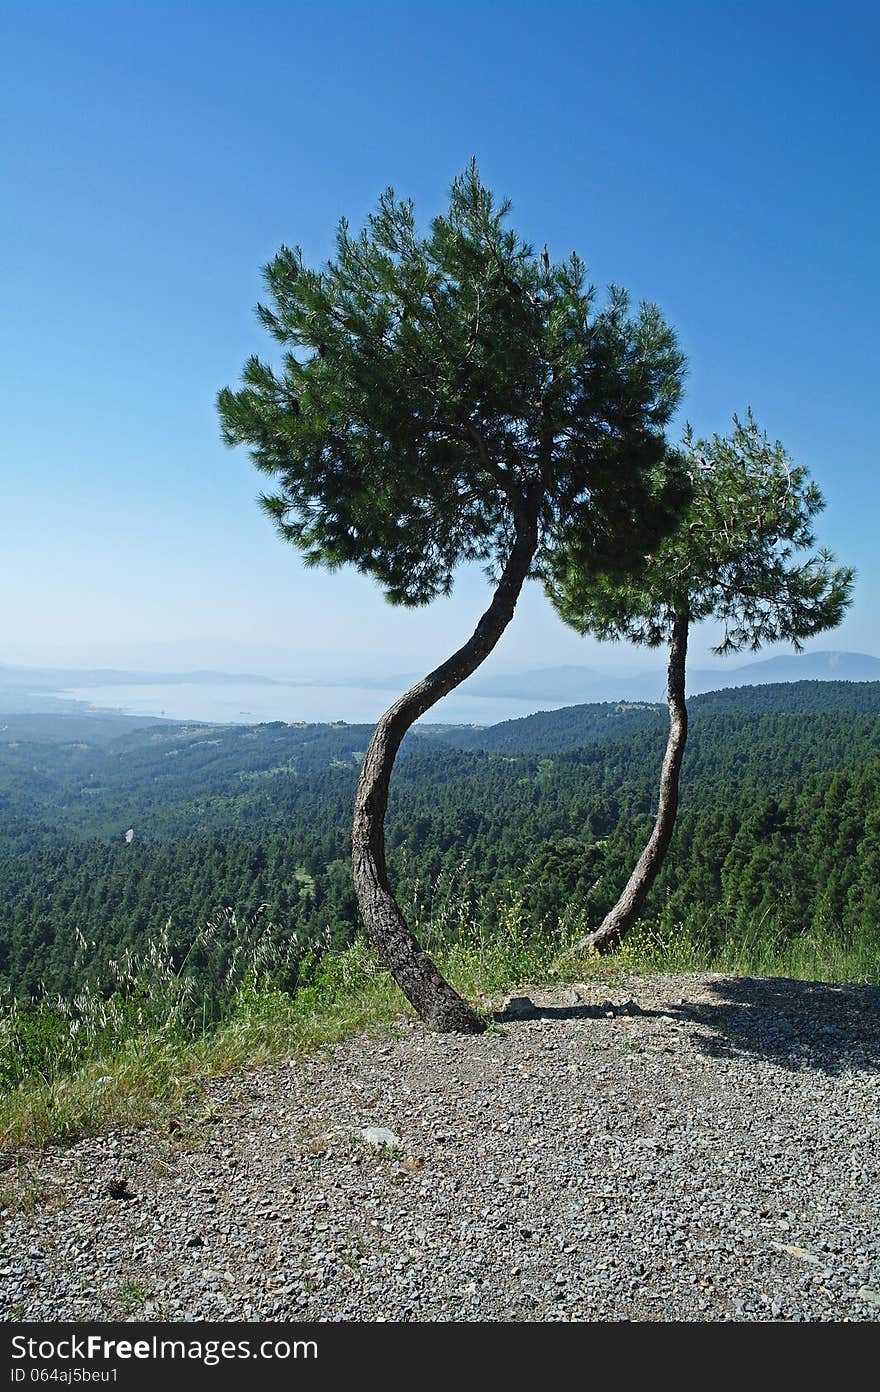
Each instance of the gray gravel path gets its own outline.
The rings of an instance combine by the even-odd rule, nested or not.
[[[322,1055],[211,1082],[171,1135],[122,1132],[19,1162],[3,1178],[38,1200],[37,1212],[0,1214],[0,1315],[7,1319],[730,1320],[877,1320],[880,1316],[878,1090],[880,990],[771,980],[681,976],[631,980],[624,989],[589,985],[528,992],[539,1008],[480,1038],[437,1037],[404,1020],[393,1037],[352,1040]],[[123,1177],[134,1198],[112,1199],[107,1185]],[[393,1133],[386,1146],[368,1127]]]

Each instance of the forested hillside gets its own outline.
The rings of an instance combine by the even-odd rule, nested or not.
[[[0,974],[17,992],[72,991],[125,946],[137,947],[170,919],[173,943],[182,955],[197,928],[218,908],[230,906],[243,918],[264,908],[282,936],[296,932],[302,945],[347,942],[357,928],[348,862],[349,817],[357,767],[369,737],[368,726],[267,726],[252,727],[165,726],[127,734],[108,743],[0,741]],[[584,706],[530,717],[485,731],[428,729],[410,737],[394,780],[387,835],[393,874],[415,916],[453,924],[462,912],[477,915],[491,931],[514,912],[525,922],[593,921],[613,903],[649,826],[665,733],[663,707]],[[695,698],[679,821],[668,863],[648,905],[648,915],[710,934],[763,923],[790,934],[854,923],[880,931],[880,683],[811,683],[732,689]]]
[[[665,704],[623,701],[573,706],[499,723],[492,727],[438,731],[437,740],[452,747],[500,752],[555,752],[621,736],[637,730],[665,727],[667,716]],[[880,714],[880,682],[804,681],[718,690],[697,696],[689,702],[691,719],[731,711],[759,714],[774,712],[829,711],[870,714]]]

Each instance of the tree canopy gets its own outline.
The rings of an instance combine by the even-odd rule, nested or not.
[[[541,553],[552,551],[563,527],[577,530],[583,548],[612,568],[629,565],[669,529],[682,502],[682,472],[666,448],[663,430],[681,394],[685,359],[657,307],[645,304],[631,314],[626,293],[614,285],[601,309],[577,254],[558,264],[536,252],[508,224],[509,202],[497,202],[473,165],[452,184],[448,209],[420,237],[412,203],[387,190],[359,234],[340,221],[334,258],[318,269],[307,267],[300,250],[284,247],[264,271],[270,303],[258,305],[258,317],[284,351],[274,365],[253,356],[246,364],[242,389],[220,391],[218,404],[225,441],[249,446],[257,468],[277,481],[261,501],[283,537],[298,546],[309,564],[352,565],[379,580],[391,602],[417,606],[450,591],[457,564],[475,560],[494,570],[509,554],[516,517],[530,512],[538,518]]]
[[[556,553],[547,591],[567,624],[603,639],[623,639],[652,647],[668,642],[677,612],[692,623],[712,618],[723,625],[723,635],[714,650],[718,655],[787,640],[799,649],[805,637],[838,626],[851,599],[853,569],[836,565],[827,549],[802,557],[816,545],[812,522],[824,506],[823,496],[804,465],[795,465],[780,441],[771,442],[748,411],[745,420],[735,417],[731,434],[698,441],[687,431],[683,449],[693,492],[680,525],[648,556],[642,573],[626,581],[579,564],[577,542]]]

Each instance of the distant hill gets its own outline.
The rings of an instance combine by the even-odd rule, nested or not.
[[[720,680],[721,672],[700,672],[693,674],[702,680],[712,679],[716,688],[721,687],[783,682],[797,682],[805,680],[861,682],[880,682],[880,659],[866,654],[830,650],[798,654],[788,654],[750,663],[724,674],[725,680]]]
[[[666,707],[656,703],[602,702],[565,707],[499,723],[490,727],[450,728],[437,734],[424,727],[418,731],[421,740],[432,739],[448,748],[508,754],[559,752],[607,742],[646,729],[661,729],[666,723]]]
[[[15,741],[34,743],[67,743],[84,741],[89,744],[106,744],[134,731],[156,727],[179,728],[175,723],[156,717],[143,717],[112,711],[91,712],[77,708],[73,702],[69,707],[53,711],[18,714],[7,714],[0,712],[0,745]]]
[[[562,752],[616,739],[644,730],[665,728],[667,717],[665,702],[620,702],[584,704],[544,712],[482,728],[460,729],[451,728],[435,733],[423,728],[420,736],[457,749],[513,754]],[[767,683],[756,686],[737,686],[697,695],[688,702],[692,720],[711,715],[739,712],[749,714],[846,712],[862,715],[880,715],[880,681],[868,682],[811,680],[807,681]]]
[[[631,675],[607,675],[585,666],[569,665],[475,678],[466,689],[474,696],[567,703],[590,704],[655,701],[662,700],[665,692],[665,673],[663,669]],[[694,669],[688,672],[688,686],[691,695],[736,686],[807,680],[880,681],[880,659],[866,654],[835,651],[821,651],[802,654],[783,655],[734,667],[725,666],[717,669]]]

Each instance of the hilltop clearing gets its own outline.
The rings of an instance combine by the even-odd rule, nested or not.
[[[703,975],[654,977],[530,991],[538,1009],[512,1012],[482,1038],[437,1036],[402,1018],[392,1036],[354,1038],[320,1054],[209,1082],[163,1132],[124,1131],[9,1162],[0,1248],[3,1317],[48,1320],[168,1319],[613,1320],[871,1320],[880,1317],[877,1070],[880,1059],[880,991],[873,987]],[[110,1198],[110,1184],[121,1179],[130,1198]]]

